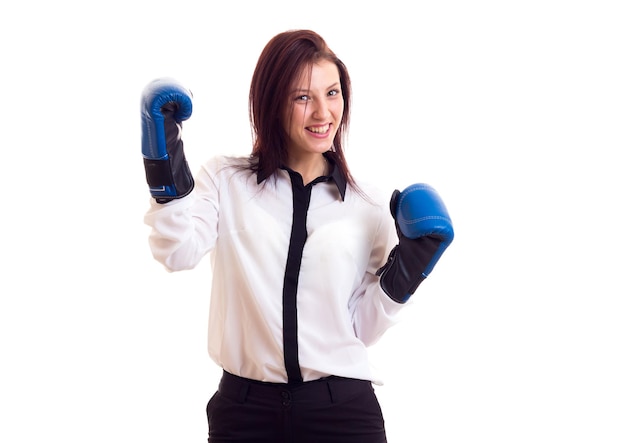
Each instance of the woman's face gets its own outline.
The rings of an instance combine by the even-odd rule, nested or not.
[[[294,86],[289,93],[283,120],[283,126],[287,134],[289,144],[288,148],[290,156],[299,157],[310,154],[318,154],[328,151],[331,147],[336,133],[342,120],[344,105],[338,68],[333,62],[323,60],[311,66],[310,70],[305,68],[299,78],[294,82]]]

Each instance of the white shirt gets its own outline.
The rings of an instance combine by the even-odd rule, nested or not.
[[[208,161],[195,177],[195,188],[189,196],[159,205],[153,200],[144,220],[152,229],[149,240],[154,257],[171,272],[195,267],[206,254],[210,252],[213,272],[209,322],[208,349],[210,357],[225,370],[241,377],[270,382],[287,382],[283,344],[283,294],[287,256],[289,250],[294,210],[291,175],[298,173],[281,169],[265,180],[258,180],[256,174],[245,168],[248,158],[217,157]],[[402,306],[388,297],[381,288],[375,272],[384,264],[398,237],[388,207],[388,199],[373,188],[358,184],[368,197],[361,196],[335,173],[335,177],[312,184],[310,202],[306,216],[306,237],[297,278],[297,354],[303,380],[307,381],[333,375],[381,382],[371,371],[366,347],[377,341],[394,322]]]

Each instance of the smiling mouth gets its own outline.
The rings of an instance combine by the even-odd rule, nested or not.
[[[330,126],[329,124],[325,124],[327,125],[312,127],[307,127],[306,129],[310,132],[317,134],[324,134],[328,132],[330,128]]]

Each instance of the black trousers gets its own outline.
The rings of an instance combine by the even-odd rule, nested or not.
[[[369,381],[332,377],[294,385],[259,382],[243,378],[224,372],[218,390],[209,401],[207,408],[209,431],[208,443],[244,442],[254,443],[387,443],[382,413],[372,385]]]

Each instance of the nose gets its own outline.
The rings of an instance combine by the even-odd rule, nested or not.
[[[314,100],[313,107],[314,105],[314,107],[312,115],[313,117],[319,120],[323,120],[327,118],[329,114],[329,107],[325,100]]]

